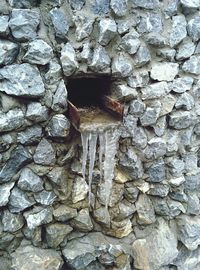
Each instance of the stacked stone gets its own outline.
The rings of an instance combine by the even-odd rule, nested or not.
[[[89,269],[101,270],[106,269],[177,270],[192,270],[200,268],[200,201],[199,139],[200,131],[200,37],[199,0],[173,0],[169,1],[149,0],[51,0],[47,1],[27,0],[0,0],[0,84],[0,269],[30,270],[35,269]],[[107,74],[113,77],[112,96],[125,103],[124,123],[120,140],[114,181],[110,199],[108,212],[104,209],[105,191],[98,185],[100,176],[97,160],[95,169],[93,190],[95,201],[95,207],[91,209],[88,204],[88,183],[81,176],[81,145],[74,140],[70,122],[67,116],[67,79],[78,74]]]

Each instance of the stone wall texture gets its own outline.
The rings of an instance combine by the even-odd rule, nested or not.
[[[200,270],[200,265],[200,126],[200,0],[16,0],[0,0],[0,270],[57,270],[61,269],[94,270]],[[88,182],[82,178],[81,167],[82,148],[79,134],[74,133],[67,113],[68,79],[72,76],[88,76],[88,74],[98,75],[105,74],[112,76],[112,96],[125,103],[124,124],[122,128],[113,183],[108,212],[104,208],[105,190],[100,189],[98,161],[97,159],[92,190],[95,197],[95,207],[91,210],[88,203]]]

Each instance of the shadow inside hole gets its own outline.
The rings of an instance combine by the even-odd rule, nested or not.
[[[91,77],[70,78],[67,82],[68,98],[74,105],[81,108],[83,107],[96,106],[100,106],[102,97],[105,95],[109,95],[110,94],[111,84],[111,77],[109,76],[103,75],[105,76]]]

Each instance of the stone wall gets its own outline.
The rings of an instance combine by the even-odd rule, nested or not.
[[[107,269],[129,270],[133,269],[150,270],[200,270],[200,204],[199,200],[200,176],[199,164],[200,106],[199,100],[200,96],[200,33],[199,0],[37,0],[0,0],[0,270],[64,269],[101,270]],[[97,160],[92,189],[96,199],[95,208],[90,211],[88,203],[88,184],[81,176],[81,161],[82,149],[79,135],[73,131],[67,112],[67,82],[71,75],[87,76],[89,74],[107,74],[113,76],[112,95],[125,104],[124,125],[119,143],[119,148],[112,191],[109,204],[109,218],[105,217],[104,198],[105,193],[99,186],[99,171]]]

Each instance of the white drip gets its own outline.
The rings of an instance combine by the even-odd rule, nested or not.
[[[88,178],[89,186],[89,205],[91,202],[91,188],[93,172],[95,160],[96,152],[97,136],[99,136],[95,133],[90,133],[89,138],[89,180]]]
[[[111,190],[112,188],[112,181],[114,177],[115,157],[117,150],[117,146],[120,134],[118,127],[110,127],[110,129],[99,132],[98,130],[94,131],[89,131],[85,132],[85,131],[81,134],[83,151],[82,170],[84,180],[85,178],[86,168],[88,155],[89,153],[89,175],[88,179],[89,187],[89,204],[91,204],[91,193],[92,195],[91,189],[93,174],[96,154],[97,144],[97,139],[99,139],[99,158],[100,180],[100,184],[103,179],[104,184],[105,196],[105,205],[106,209],[108,208]]]

